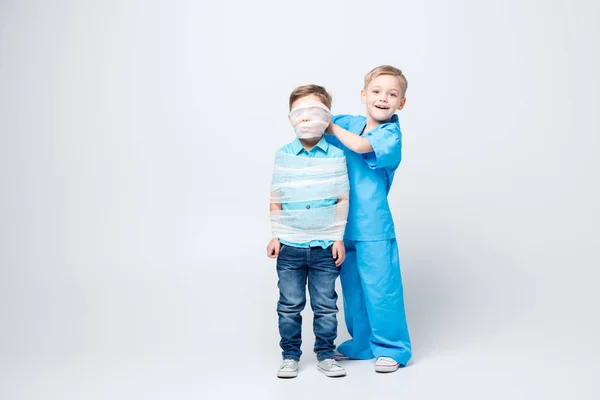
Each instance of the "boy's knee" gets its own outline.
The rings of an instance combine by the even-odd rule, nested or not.
[[[322,316],[329,316],[337,314],[338,310],[335,296],[316,296],[313,298],[311,298],[311,307],[315,315]]]
[[[304,309],[306,302],[304,299],[297,299],[297,301],[288,298],[286,301],[280,301],[278,304],[277,311],[281,313],[288,314],[299,314]]]

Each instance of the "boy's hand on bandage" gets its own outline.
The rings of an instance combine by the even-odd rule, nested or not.
[[[279,254],[280,248],[280,244],[279,239],[275,238],[271,240],[267,246],[267,256],[270,258],[277,258]]]
[[[332,134],[333,132],[333,127],[334,123],[331,121],[330,121],[328,126],[325,131],[326,134]]]
[[[332,246],[332,254],[335,261],[335,265],[339,267],[341,265],[345,258],[345,249],[343,241],[335,241],[333,245]]]

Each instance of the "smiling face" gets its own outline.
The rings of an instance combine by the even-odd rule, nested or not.
[[[380,75],[370,81],[366,88],[361,91],[362,104],[366,104],[367,121],[372,124],[380,124],[388,122],[397,110],[401,110],[404,106],[406,99],[403,92],[401,82],[398,77],[390,75]]]

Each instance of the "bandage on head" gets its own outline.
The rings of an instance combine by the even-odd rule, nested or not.
[[[311,158],[279,153],[276,155],[271,192],[271,203],[282,203],[282,210],[271,211],[271,224],[273,236],[294,243],[305,243],[315,240],[342,240],[344,233],[348,212],[348,202],[349,186],[345,158]],[[310,206],[311,202],[322,206]]]
[[[331,113],[328,107],[322,103],[314,100],[307,101],[303,101],[291,110],[289,115],[291,123],[297,136],[302,139],[321,136],[325,131],[331,120]]]

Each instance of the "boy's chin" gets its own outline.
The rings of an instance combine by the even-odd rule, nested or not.
[[[316,141],[320,140],[323,136],[323,134],[319,134],[318,136],[303,137],[299,137],[300,140],[311,141]]]
[[[369,114],[372,120],[379,123],[386,123],[390,121],[394,114],[394,113],[383,115],[373,115],[372,113],[370,114]]]

